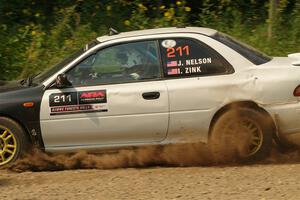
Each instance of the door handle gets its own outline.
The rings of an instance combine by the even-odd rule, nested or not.
[[[144,99],[149,100],[158,99],[160,97],[160,93],[158,92],[145,92],[147,93],[143,93],[142,95]]]

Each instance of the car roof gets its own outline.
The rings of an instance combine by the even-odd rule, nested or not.
[[[196,33],[204,35],[211,36],[217,33],[217,31],[213,29],[202,27],[188,27],[180,28],[176,27],[173,27],[169,28],[159,28],[153,29],[139,30],[135,31],[123,32],[111,35],[105,35],[97,38],[98,41],[100,42],[104,42],[108,41],[122,38],[133,37],[149,35],[163,34],[172,33]]]

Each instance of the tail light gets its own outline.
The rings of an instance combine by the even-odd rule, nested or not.
[[[295,89],[293,93],[294,96],[296,97],[300,97],[300,85],[298,85]]]

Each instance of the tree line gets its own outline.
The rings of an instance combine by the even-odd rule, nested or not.
[[[180,0],[174,1],[168,0],[164,1],[160,0],[69,0],[62,1],[56,0],[0,0],[0,79],[9,80],[28,76],[43,70],[55,64],[65,57],[96,37],[108,33],[108,28],[112,27],[120,31],[125,31],[150,28],[177,26],[199,26],[210,27],[234,36],[247,43],[271,55],[278,56],[284,56],[289,53],[300,51],[300,2],[296,0],[262,0],[258,1],[248,0],[235,1],[231,0]]]

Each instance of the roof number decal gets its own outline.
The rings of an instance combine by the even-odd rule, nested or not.
[[[174,40],[167,39],[169,40],[163,40],[161,44],[164,48],[172,48],[176,46],[176,41]]]

